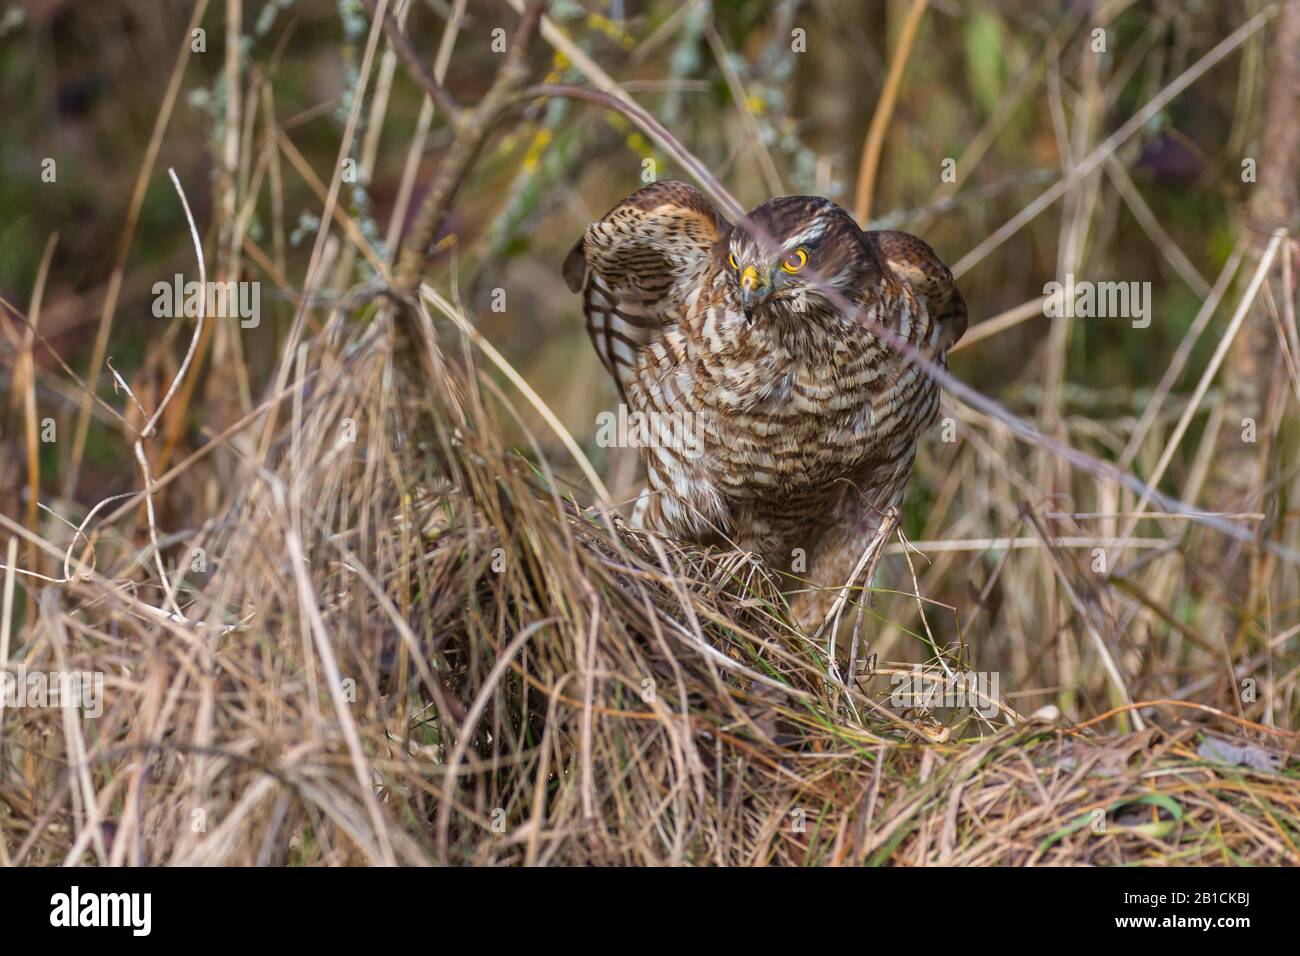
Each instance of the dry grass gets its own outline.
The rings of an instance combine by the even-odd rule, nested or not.
[[[0,831],[10,863],[342,864],[347,863],[953,863],[1294,862],[1300,822],[1296,773],[1216,766],[1197,756],[1195,726],[1114,737],[1006,713],[986,727],[905,720],[869,693],[828,684],[823,652],[789,629],[770,581],[742,555],[686,552],[630,532],[602,509],[580,509],[540,456],[530,462],[503,442],[500,416],[516,414],[446,318],[424,313],[423,362],[440,374],[410,382],[381,306],[359,321],[336,321],[304,345],[264,467],[231,434],[216,443],[237,472],[208,519],[178,545],[212,555],[209,570],[174,580],[181,616],[163,620],[168,601],[141,573],[147,554],[104,531],[94,536],[95,569],[39,592],[40,615],[15,655],[29,670],[105,671],[107,709],[97,721],[65,708],[6,710]],[[166,497],[201,493],[202,466],[183,463],[161,478]],[[1251,724],[1275,750],[1285,741]],[[38,543],[61,560],[64,544]]]

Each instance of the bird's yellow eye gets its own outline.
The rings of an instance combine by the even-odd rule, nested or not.
[[[790,255],[785,258],[782,263],[782,269],[788,273],[796,273],[806,265],[808,261],[808,255],[804,249],[798,248]]]
[[[736,259],[733,253],[729,253],[728,258],[729,263],[731,267],[735,270],[739,271],[739,267]]]

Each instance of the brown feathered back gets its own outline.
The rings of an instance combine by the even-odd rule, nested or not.
[[[875,243],[891,269],[909,283],[917,294],[924,299],[931,319],[939,328],[936,351],[945,352],[961,338],[967,328],[968,320],[966,305],[949,269],[924,240],[905,232],[889,230],[865,232],[866,239]]]

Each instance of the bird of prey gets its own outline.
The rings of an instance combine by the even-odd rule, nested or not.
[[[699,190],[685,183],[665,180],[638,190],[590,225],[565,260],[563,271],[570,289],[581,293],[589,336],[630,412],[641,413],[648,483],[630,523],[682,541],[746,549],[792,580],[794,618],[811,633],[853,573],[867,545],[899,502],[911,469],[918,438],[937,418],[940,388],[931,375],[871,328],[882,326],[940,365],[967,327],[966,307],[949,270],[925,242],[901,231],[864,232],[847,212],[828,199],[798,195],[768,200],[735,225],[725,219]]]

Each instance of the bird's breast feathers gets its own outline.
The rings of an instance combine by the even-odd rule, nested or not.
[[[802,333],[745,318],[726,286],[706,282],[694,309],[689,305],[665,348],[647,350],[637,377],[643,385],[628,396],[632,403],[663,406],[663,382],[674,381],[677,399],[673,405],[691,408],[702,454],[687,475],[678,474],[678,480],[706,483],[708,495],[744,500],[808,488],[858,473],[866,464],[893,458],[903,450],[894,433],[904,420],[897,412],[930,380],[909,369],[858,324],[810,319]]]

